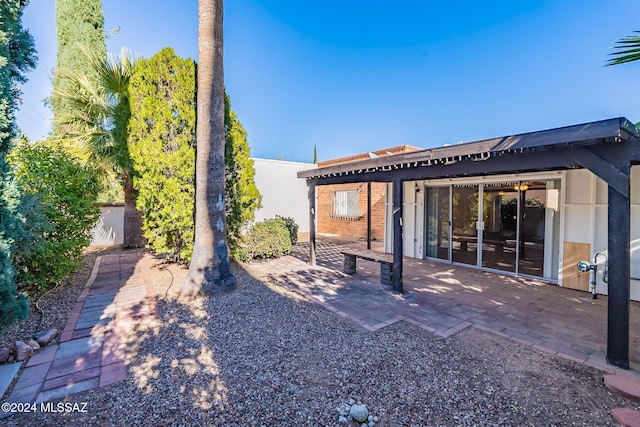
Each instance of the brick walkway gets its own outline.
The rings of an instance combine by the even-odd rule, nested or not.
[[[79,392],[108,385],[123,380],[126,376],[124,332],[132,330],[134,325],[143,321],[152,321],[157,318],[153,288],[144,278],[140,263],[141,253],[104,256],[97,259],[92,275],[71,313],[65,328],[61,333],[59,343],[48,346],[29,359],[7,402],[44,402]]]
[[[365,328],[373,331],[401,320],[411,323],[441,337],[447,337],[468,327],[474,327],[503,336],[541,351],[610,371],[614,369],[605,363],[606,337],[607,297],[602,295],[594,301],[589,293],[567,289],[540,281],[510,276],[447,264],[404,257],[404,294],[400,295],[380,283],[380,267],[378,263],[357,260],[357,273],[349,277],[341,272],[343,260],[340,251],[344,248],[363,249],[365,244],[319,240],[317,247],[318,266],[312,268],[308,264],[308,243],[297,244],[292,255],[265,263],[252,264],[249,268],[263,279],[283,285],[336,313],[355,321]],[[631,362],[640,362],[640,304],[631,302],[630,356]]]

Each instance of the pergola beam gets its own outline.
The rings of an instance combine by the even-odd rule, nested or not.
[[[608,161],[601,156],[583,147],[576,146],[567,151],[569,155],[579,164],[592,172],[606,182],[616,191],[622,195],[628,197],[629,195],[629,175],[624,173],[613,164]]]

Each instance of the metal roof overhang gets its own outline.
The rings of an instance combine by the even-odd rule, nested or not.
[[[489,175],[494,174],[533,171],[541,171],[587,167],[591,169],[601,167],[615,173],[610,168],[622,161],[640,163],[640,141],[637,129],[628,119],[621,117],[606,120],[540,131],[430,149],[409,153],[370,159],[298,172],[298,177],[312,181],[319,185],[369,181],[389,182],[394,179],[409,180]]]

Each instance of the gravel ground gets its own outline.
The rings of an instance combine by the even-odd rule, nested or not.
[[[238,288],[233,292],[187,303],[175,299],[175,292],[186,272],[178,266],[169,266],[171,273],[156,267],[150,268],[156,289],[162,322],[152,328],[141,325],[131,332],[127,344],[128,379],[107,387],[69,396],[67,402],[87,402],[87,413],[24,414],[4,420],[7,425],[91,425],[278,426],[339,426],[337,408],[352,399],[363,402],[379,420],[376,426],[486,426],[617,425],[609,413],[612,408],[633,406],[628,401],[609,392],[603,384],[603,373],[585,366],[537,352],[513,342],[470,328],[444,340],[402,321],[373,333],[302,299],[296,294],[277,286],[261,282],[236,265]]]

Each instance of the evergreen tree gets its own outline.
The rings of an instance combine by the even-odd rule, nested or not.
[[[254,163],[250,156],[250,148],[247,141],[247,133],[232,109],[229,96],[225,92],[225,188],[226,206],[227,240],[230,252],[233,253],[238,246],[242,229],[254,220],[254,211],[261,206],[261,197],[254,181],[255,174]]]
[[[64,69],[83,74],[91,81],[98,81],[98,74],[80,50],[80,45],[100,58],[106,58],[106,50],[104,30],[104,18],[101,0],[56,0],[56,29],[58,45],[57,54],[57,69]],[[71,114],[74,107],[66,100],[54,94],[50,99],[54,114],[54,135],[59,135],[65,133],[59,117]],[[56,71],[53,79],[54,90],[65,92],[69,90],[68,79]]]
[[[32,37],[22,26],[21,20],[23,11],[28,2],[24,0],[2,0],[0,4],[0,61],[0,331],[15,321],[26,316],[28,304],[24,295],[18,293],[15,283],[15,275],[11,260],[13,243],[21,229],[20,219],[18,215],[19,195],[5,159],[10,147],[15,133],[14,113],[20,94],[17,85],[26,81],[24,74],[35,66],[36,54]]]
[[[196,94],[195,63],[189,59],[185,60],[177,57],[172,48],[165,48],[152,58],[138,61],[130,81],[129,90],[131,117],[129,125],[129,150],[133,159],[136,176],[135,186],[138,191],[138,207],[143,213],[143,228],[149,244],[157,253],[164,253],[177,260],[190,261],[193,248],[194,237],[195,153],[195,115],[194,102]],[[254,181],[255,171],[247,139],[247,133],[231,108],[229,97],[225,95],[225,183],[227,238],[230,248],[236,248],[242,228],[254,220],[254,212],[260,205],[261,198]]]
[[[313,164],[317,164],[318,163],[317,152],[317,147],[315,143],[314,145],[313,160]]]
[[[179,58],[171,48],[165,48],[151,58],[139,60],[136,64],[129,85],[129,95],[131,111],[129,126],[129,149],[135,171],[134,186],[138,192],[137,205],[143,216],[143,230],[149,244],[157,253],[165,253],[177,260],[190,260],[193,247],[194,234],[193,219],[195,163],[195,131],[196,121],[195,108],[196,68],[193,60]]]

